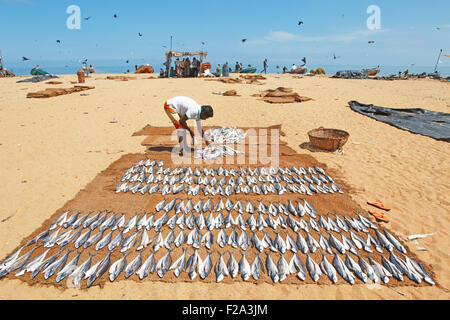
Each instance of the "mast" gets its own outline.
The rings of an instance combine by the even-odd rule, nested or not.
[[[440,49],[439,57],[438,58],[435,66],[434,73],[436,73],[438,64],[439,64],[440,59],[443,49]]]

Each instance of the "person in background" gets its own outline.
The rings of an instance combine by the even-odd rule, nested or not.
[[[181,69],[182,63],[179,59],[178,57],[175,62],[176,74],[177,77],[181,77]]]
[[[161,67],[160,70],[160,77],[164,77],[164,71]]]
[[[95,71],[92,65],[90,65],[89,69],[89,73],[95,73]]]
[[[137,67],[139,66],[135,65],[135,71],[139,68]]]
[[[267,73],[267,58],[266,58],[263,63],[263,70],[262,70],[266,75]]]
[[[191,62],[190,61],[189,57],[187,57],[184,65],[185,77],[190,77]]]
[[[287,67],[285,65],[283,68],[283,73],[284,75],[287,71]]]
[[[243,64],[241,62],[240,64],[240,70],[241,72],[244,68]]]
[[[227,62],[223,65],[222,69],[222,73],[224,77],[228,77],[229,75],[228,62]]]
[[[186,59],[184,58],[181,62],[181,77],[183,77],[185,73],[185,69],[184,68]]]
[[[240,66],[238,62],[237,61],[235,67],[235,71],[237,74],[240,70]]]
[[[295,71],[297,68],[297,67],[294,63],[291,68],[291,71]]]
[[[219,63],[216,69],[216,75],[219,77],[223,76],[222,75],[222,70],[220,65]]]
[[[200,61],[195,58],[197,57],[194,57],[193,62],[193,75],[194,77],[198,77],[198,76]]]

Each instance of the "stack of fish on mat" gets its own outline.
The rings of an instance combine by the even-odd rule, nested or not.
[[[201,158],[209,160],[215,160],[224,156],[232,156],[244,153],[224,144],[233,144],[245,139],[247,133],[244,133],[240,130],[235,128],[229,127],[223,127],[221,128],[216,128],[208,130],[204,133],[204,138],[209,141],[212,141],[212,143],[203,149],[195,151],[194,158]]]
[[[121,179],[121,184],[116,188],[117,193],[130,191],[134,194],[138,192],[142,194],[159,192],[163,195],[170,194],[177,194],[183,192],[195,196],[201,192],[206,196],[210,194],[214,196],[218,194],[225,196],[241,193],[246,194],[254,193],[259,195],[292,193],[312,195],[319,192],[324,194],[337,192],[343,193],[331,177],[326,174],[324,170],[316,166],[306,168],[293,166],[284,168],[264,167],[251,169],[249,166],[245,171],[241,166],[238,170],[232,169],[228,170],[221,167],[217,169],[211,168],[186,168],[180,167],[172,169],[164,167],[163,161],[158,161],[148,159],[140,161],[125,172]]]
[[[163,278],[171,270],[177,279],[185,273],[192,281],[199,275],[199,279],[214,278],[218,282],[227,279],[258,280],[264,272],[274,283],[284,281],[292,274],[291,281],[297,279],[317,282],[322,277],[337,283],[340,277],[350,284],[371,282],[386,283],[392,278],[402,281],[406,280],[405,276],[417,283],[424,281],[430,284],[435,284],[422,264],[407,256],[407,251],[399,241],[389,232],[380,228],[370,220],[357,213],[351,215],[333,214],[319,214],[307,200],[290,200],[286,203],[243,203],[239,200],[221,199],[214,203],[211,199],[194,203],[189,199],[165,199],[156,205],[154,213],[138,213],[126,220],[126,213],[115,213],[108,210],[88,213],[67,211],[57,218],[46,231],[39,234],[0,263],[0,278],[10,274],[17,277],[28,275],[32,279],[41,274],[46,281],[54,276],[57,283],[66,278],[68,285],[80,287],[82,280],[89,287],[109,275],[110,281],[114,281],[121,275],[141,280],[149,276]],[[86,248],[88,257],[80,261],[80,256]],[[259,257],[264,252],[266,257]]]

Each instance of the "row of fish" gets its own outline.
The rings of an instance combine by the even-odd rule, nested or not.
[[[37,246],[28,253],[19,257],[20,249],[2,262],[0,268],[0,278],[14,271],[17,277],[30,272],[32,280],[42,271],[45,280],[55,275],[57,283],[66,278],[78,287],[82,279],[86,279],[88,288],[98,279],[109,270],[109,278],[112,282],[124,271],[126,279],[136,273],[141,280],[156,271],[159,277],[163,278],[169,270],[173,270],[175,276],[179,277],[181,273],[187,272],[191,280],[195,279],[198,274],[201,279],[205,279],[214,268],[217,283],[222,281],[226,275],[235,278],[240,275],[245,282],[252,277],[257,281],[262,273],[267,273],[274,283],[284,281],[289,274],[295,275],[302,281],[306,280],[307,271],[313,281],[317,282],[323,274],[334,283],[338,283],[338,275],[350,284],[354,285],[356,277],[365,283],[369,281],[377,283],[381,282],[388,283],[391,276],[400,281],[404,281],[404,275],[417,283],[424,281],[432,285],[436,284],[422,265],[403,253],[403,259],[390,252],[389,260],[381,255],[381,264],[376,261],[368,254],[366,262],[360,255],[356,254],[357,262],[346,252],[345,263],[337,252],[331,262],[327,259],[326,254],[322,253],[322,259],[319,264],[307,253],[305,265],[297,254],[293,254],[289,263],[282,252],[276,265],[272,259],[268,251],[265,265],[257,252],[251,265],[246,258],[246,252],[241,253],[242,257],[238,263],[233,256],[233,252],[229,251],[229,258],[226,264],[223,252],[218,252],[219,258],[214,266],[211,256],[212,252],[208,251],[205,259],[201,258],[196,248],[189,258],[185,247],[179,259],[172,262],[171,249],[156,262],[155,252],[151,251],[149,257],[143,262],[141,251],[128,265],[127,260],[128,253],[124,253],[121,258],[111,263],[112,250],[102,259],[92,266],[92,259],[95,254],[89,253],[88,259],[78,266],[80,256],[83,251],[76,252],[74,257],[67,263],[69,256],[73,251],[68,248],[64,254],[63,248],[53,255],[46,259],[49,249],[35,258],[30,258],[34,250],[41,246]]]
[[[241,193],[246,194],[276,194],[280,195],[286,192],[311,195],[319,193],[325,194],[338,192],[343,193],[342,189],[335,184],[334,180],[330,177],[319,167],[308,167],[309,177],[306,170],[302,166],[298,169],[294,166],[290,168],[256,168],[252,170],[249,166],[246,171],[241,167],[237,170],[232,169],[228,170],[221,167],[217,169],[197,168],[193,170],[189,168],[164,169],[160,165],[155,169],[151,166],[134,166],[126,171],[121,180],[121,184],[116,188],[116,193],[129,191],[134,194],[138,192],[142,194],[160,192],[164,194],[177,194],[183,191],[189,195],[196,195],[201,191],[206,195],[212,195],[221,194],[222,196]]]

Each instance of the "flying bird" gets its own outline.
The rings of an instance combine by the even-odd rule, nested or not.
[[[137,34],[141,37],[144,36],[140,33]]]
[[[126,60],[127,65],[129,62],[129,60]]]
[[[22,61],[26,61],[31,59],[24,57],[23,58],[22,56]]]
[[[302,25],[304,22],[303,21],[299,21],[298,24],[298,25]]]
[[[243,44],[245,42],[246,42],[247,39],[242,39]]]
[[[306,63],[306,57],[305,57],[301,60],[305,65]]]
[[[115,15],[112,17],[117,18],[117,14],[113,14]]]
[[[438,27],[435,29],[439,30],[442,28]]]
[[[61,43],[61,41],[59,40],[55,41],[58,43]]]
[[[86,20],[86,21],[90,19],[92,17],[88,17],[83,19]]]
[[[202,45],[205,45],[205,42],[201,42]]]
[[[369,44],[374,44],[376,42],[374,41],[368,41]]]
[[[279,69],[280,68],[277,64],[276,68]]]

